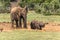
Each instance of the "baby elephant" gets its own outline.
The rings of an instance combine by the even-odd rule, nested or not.
[[[34,21],[31,21],[30,25],[32,30],[33,29],[38,29],[42,30],[43,27],[45,27],[45,23],[36,21],[37,20],[32,20]]]

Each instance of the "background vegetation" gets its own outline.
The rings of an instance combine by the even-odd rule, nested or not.
[[[44,15],[59,15],[60,14],[60,0],[20,0],[20,2],[19,2],[20,6],[28,5],[29,8],[29,10],[34,10],[36,12],[40,14],[44,14]],[[3,7],[2,9],[4,8],[4,9],[7,9],[8,10],[7,8],[9,8],[10,0],[0,0],[0,4],[2,3]],[[0,7],[1,10],[1,7]],[[1,5],[0,5],[1,6]]]

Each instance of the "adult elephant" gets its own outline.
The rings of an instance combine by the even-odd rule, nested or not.
[[[28,8],[26,6],[23,8],[22,9],[19,5],[18,7],[15,7],[11,9],[11,15],[12,27],[14,27],[14,20],[16,23],[16,27],[20,27],[19,26],[22,28],[22,22],[21,24],[22,20],[23,18],[24,28],[27,28],[27,23],[25,22],[27,22],[26,18],[27,20],[27,16]],[[20,25],[18,25],[18,24],[19,24]]]
[[[26,6],[23,8],[22,9],[20,12],[19,23],[21,25],[19,25],[22,29],[22,21],[23,19],[24,28],[27,28],[27,17],[28,7]]]

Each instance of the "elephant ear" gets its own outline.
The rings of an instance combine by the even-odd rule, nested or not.
[[[26,14],[28,11],[28,7],[26,6],[25,5],[24,10],[26,10]]]

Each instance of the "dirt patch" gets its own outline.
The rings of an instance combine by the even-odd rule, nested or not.
[[[60,31],[60,23],[48,23],[50,24],[46,24],[46,25],[43,29],[42,31],[46,31],[50,32],[51,31],[56,31],[54,32]],[[0,30],[2,27],[4,32],[5,31],[14,30],[13,28],[12,30],[11,23],[7,22],[3,22],[2,24],[0,21]],[[31,30],[29,21],[27,24],[28,30]],[[19,29],[20,29],[20,28],[19,27]],[[23,29],[24,29],[24,28],[23,27]]]

